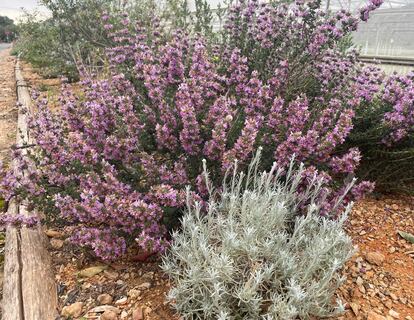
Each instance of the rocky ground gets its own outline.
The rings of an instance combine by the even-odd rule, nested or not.
[[[414,319],[414,244],[402,237],[398,232],[405,232],[414,234],[414,197],[394,196],[390,196],[377,199],[371,198],[363,200],[356,204],[352,212],[347,229],[359,251],[347,265],[343,273],[347,276],[347,281],[338,293],[348,304],[348,312],[344,319],[366,319],[371,320],[394,319]]]
[[[360,249],[346,266],[343,272],[347,279],[344,285],[338,290],[337,295],[347,305],[346,313],[336,319],[381,320],[403,319],[407,320],[414,319],[414,245],[400,236],[399,231],[414,233],[414,197],[382,197],[378,199],[369,198],[357,203],[350,217],[347,230],[354,240],[354,244]],[[56,278],[59,284],[61,311],[62,316],[74,316],[79,318],[108,320],[112,319],[144,319],[148,320],[177,319],[164,298],[169,288],[169,282],[159,270],[157,261],[142,262],[133,260],[131,255],[122,262],[111,264],[97,263],[84,252],[78,252],[64,241],[65,234],[70,234],[70,230],[57,231],[49,230],[50,246],[56,270]]]
[[[354,207],[347,226],[347,231],[351,236],[359,250],[342,271],[348,279],[336,294],[346,304],[346,313],[335,319],[382,320],[402,319],[407,320],[414,319],[414,244],[402,237],[399,232],[414,233],[414,197],[402,196],[384,196],[379,198],[369,198],[359,202]],[[158,267],[159,262],[154,257],[142,262],[136,252],[132,252],[121,261],[109,264],[98,261],[87,252],[72,246],[66,239],[71,233],[70,227],[57,230],[47,230],[58,289],[61,319],[93,319],[108,320],[115,319],[150,320],[179,319],[165,300],[165,296],[169,289],[169,283]],[[52,96],[58,89],[58,81],[41,79],[26,67],[26,77],[32,85]],[[8,94],[14,93],[14,89],[1,91],[0,99],[4,98],[3,92],[7,93],[6,99],[13,100]],[[0,141],[12,129],[0,130]],[[6,58],[10,68],[12,62],[12,58]]]

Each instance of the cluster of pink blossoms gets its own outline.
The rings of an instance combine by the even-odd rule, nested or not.
[[[115,45],[107,50],[110,72],[108,79],[85,78],[82,83],[82,94],[76,94],[65,84],[60,101],[60,114],[53,114],[40,99],[38,113],[32,118],[31,129],[37,144],[29,159],[17,156],[16,161],[31,168],[30,179],[9,174],[3,181],[3,188],[9,196],[19,195],[54,217],[58,217],[77,227],[72,240],[80,245],[92,247],[96,254],[105,259],[111,259],[123,254],[134,239],[143,249],[156,251],[163,250],[168,243],[168,229],[165,225],[165,212],[173,212],[177,217],[185,204],[185,189],[189,184],[200,201],[208,195],[203,180],[201,159],[205,159],[212,181],[220,186],[225,171],[237,160],[241,168],[248,164],[259,145],[263,148],[263,167],[268,169],[275,160],[282,166],[287,166],[293,154],[308,167],[304,175],[304,183],[316,175],[325,177],[326,185],[321,196],[323,208],[327,213],[342,194],[344,182],[353,176],[361,158],[358,149],[340,150],[353,127],[354,112],[362,103],[369,102],[378,91],[380,78],[357,62],[355,52],[342,53],[338,46],[343,36],[356,29],[358,20],[345,11],[328,17],[319,9],[320,2],[297,2],[291,5],[262,4],[257,1],[238,1],[237,5],[231,8],[222,42],[213,49],[207,40],[177,30],[170,33],[163,30],[158,20],[153,21],[154,29],[148,30],[122,16],[121,29],[115,31],[107,15],[104,19]],[[373,183],[362,181],[354,187],[350,201],[373,189]],[[402,105],[387,116],[388,121],[398,121],[396,112],[406,112]],[[396,87],[389,94],[390,101],[400,94]]]

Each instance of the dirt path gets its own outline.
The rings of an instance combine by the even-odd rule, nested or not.
[[[14,70],[15,62],[15,58],[10,56],[10,49],[4,49],[5,47],[0,47],[0,162],[7,166],[10,161],[10,147],[14,144],[16,139],[17,121],[16,95]],[[3,263],[4,255],[3,257],[4,243],[4,233],[0,233],[0,300],[2,295],[3,283]],[[2,200],[0,206],[0,210],[4,209]],[[0,317],[1,315],[1,309],[0,311]]]
[[[10,161],[10,147],[15,141],[16,136],[17,110],[16,106],[15,85],[14,71],[15,59],[14,57],[10,56],[10,49],[0,50],[0,160],[6,164]]]

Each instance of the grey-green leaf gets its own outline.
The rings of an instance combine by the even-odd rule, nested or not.
[[[398,234],[407,241],[413,244],[414,244],[414,235],[406,232],[400,231],[398,231]]]

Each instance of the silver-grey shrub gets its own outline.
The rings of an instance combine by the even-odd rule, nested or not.
[[[173,286],[168,295],[179,314],[185,319],[252,319],[307,319],[312,316],[328,316],[344,310],[340,302],[334,303],[334,293],[343,280],[338,272],[354,252],[351,240],[342,229],[345,218],[351,207],[347,207],[340,219],[335,220],[322,217],[319,213],[318,195],[324,183],[314,178],[303,197],[298,197],[296,192],[302,183],[303,164],[295,169],[293,161],[288,172],[284,173],[274,165],[271,172],[257,173],[258,154],[250,166],[247,174],[238,174],[236,168],[231,176],[225,179],[220,198],[212,196],[207,209],[203,211],[200,204],[192,204],[189,198],[187,211],[182,220],[182,230],[173,234],[172,245],[163,260],[162,268],[169,275]],[[307,215],[298,215],[298,207],[303,211],[304,205]]]

